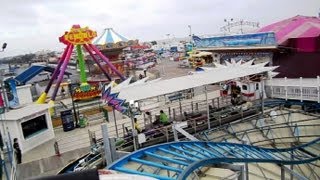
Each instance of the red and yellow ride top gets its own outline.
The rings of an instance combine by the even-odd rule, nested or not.
[[[60,42],[61,42],[67,45],[70,44],[76,45],[91,44],[91,42],[96,36],[97,38],[97,32],[92,30],[87,27],[81,28],[80,25],[73,25],[70,31],[69,32],[65,32],[65,34],[59,38]]]

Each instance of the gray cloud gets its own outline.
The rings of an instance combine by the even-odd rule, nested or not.
[[[320,0],[314,0],[303,1],[299,0],[271,0],[267,1],[249,0],[237,0],[233,1],[217,0],[199,0],[195,1],[175,0],[141,0],[137,1],[127,0],[89,0],[23,0],[16,0],[12,1],[0,0],[1,5],[0,16],[2,17],[0,29],[0,43],[4,42],[8,42],[8,49],[1,56],[7,56],[22,53],[26,53],[44,49],[62,49],[63,45],[58,42],[58,38],[74,24],[87,25],[101,33],[104,27],[112,27],[117,31],[127,37],[132,38],[137,38],[143,40],[152,40],[165,38],[165,34],[171,34],[177,37],[187,36],[189,32],[187,25],[192,25],[193,34],[212,34],[219,33],[221,27],[224,25],[223,19],[227,18],[242,19],[253,21],[258,21],[264,25],[300,14],[301,15],[307,15],[316,16],[320,7]]]

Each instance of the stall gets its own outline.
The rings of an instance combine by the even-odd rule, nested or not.
[[[51,120],[51,117],[49,113],[49,105],[45,104],[31,104],[26,106],[25,106],[18,109],[14,109],[9,111],[4,114],[4,118],[1,123],[1,131],[4,132],[9,131],[11,136],[11,140],[17,137],[19,142],[22,153],[24,153],[54,138],[54,133]]]

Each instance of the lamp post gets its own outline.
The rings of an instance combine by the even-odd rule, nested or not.
[[[191,38],[192,34],[192,29],[191,25],[188,25],[189,31],[189,35]]]
[[[192,42],[192,29],[191,25],[188,25],[189,31],[190,43]]]

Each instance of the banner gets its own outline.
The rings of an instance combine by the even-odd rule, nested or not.
[[[19,106],[19,102],[16,86],[15,80],[11,78],[12,79],[8,79],[4,81],[5,85],[5,87],[10,108],[17,108],[15,107]]]
[[[240,35],[220,36],[221,37],[200,38],[196,36],[193,36],[193,39],[197,48],[219,47],[231,47],[252,46],[261,46],[272,45],[276,45],[276,43],[275,34],[272,32],[268,32],[266,33],[245,34]]]
[[[4,99],[2,98],[2,94],[0,90],[0,114],[3,114],[5,111]]]

